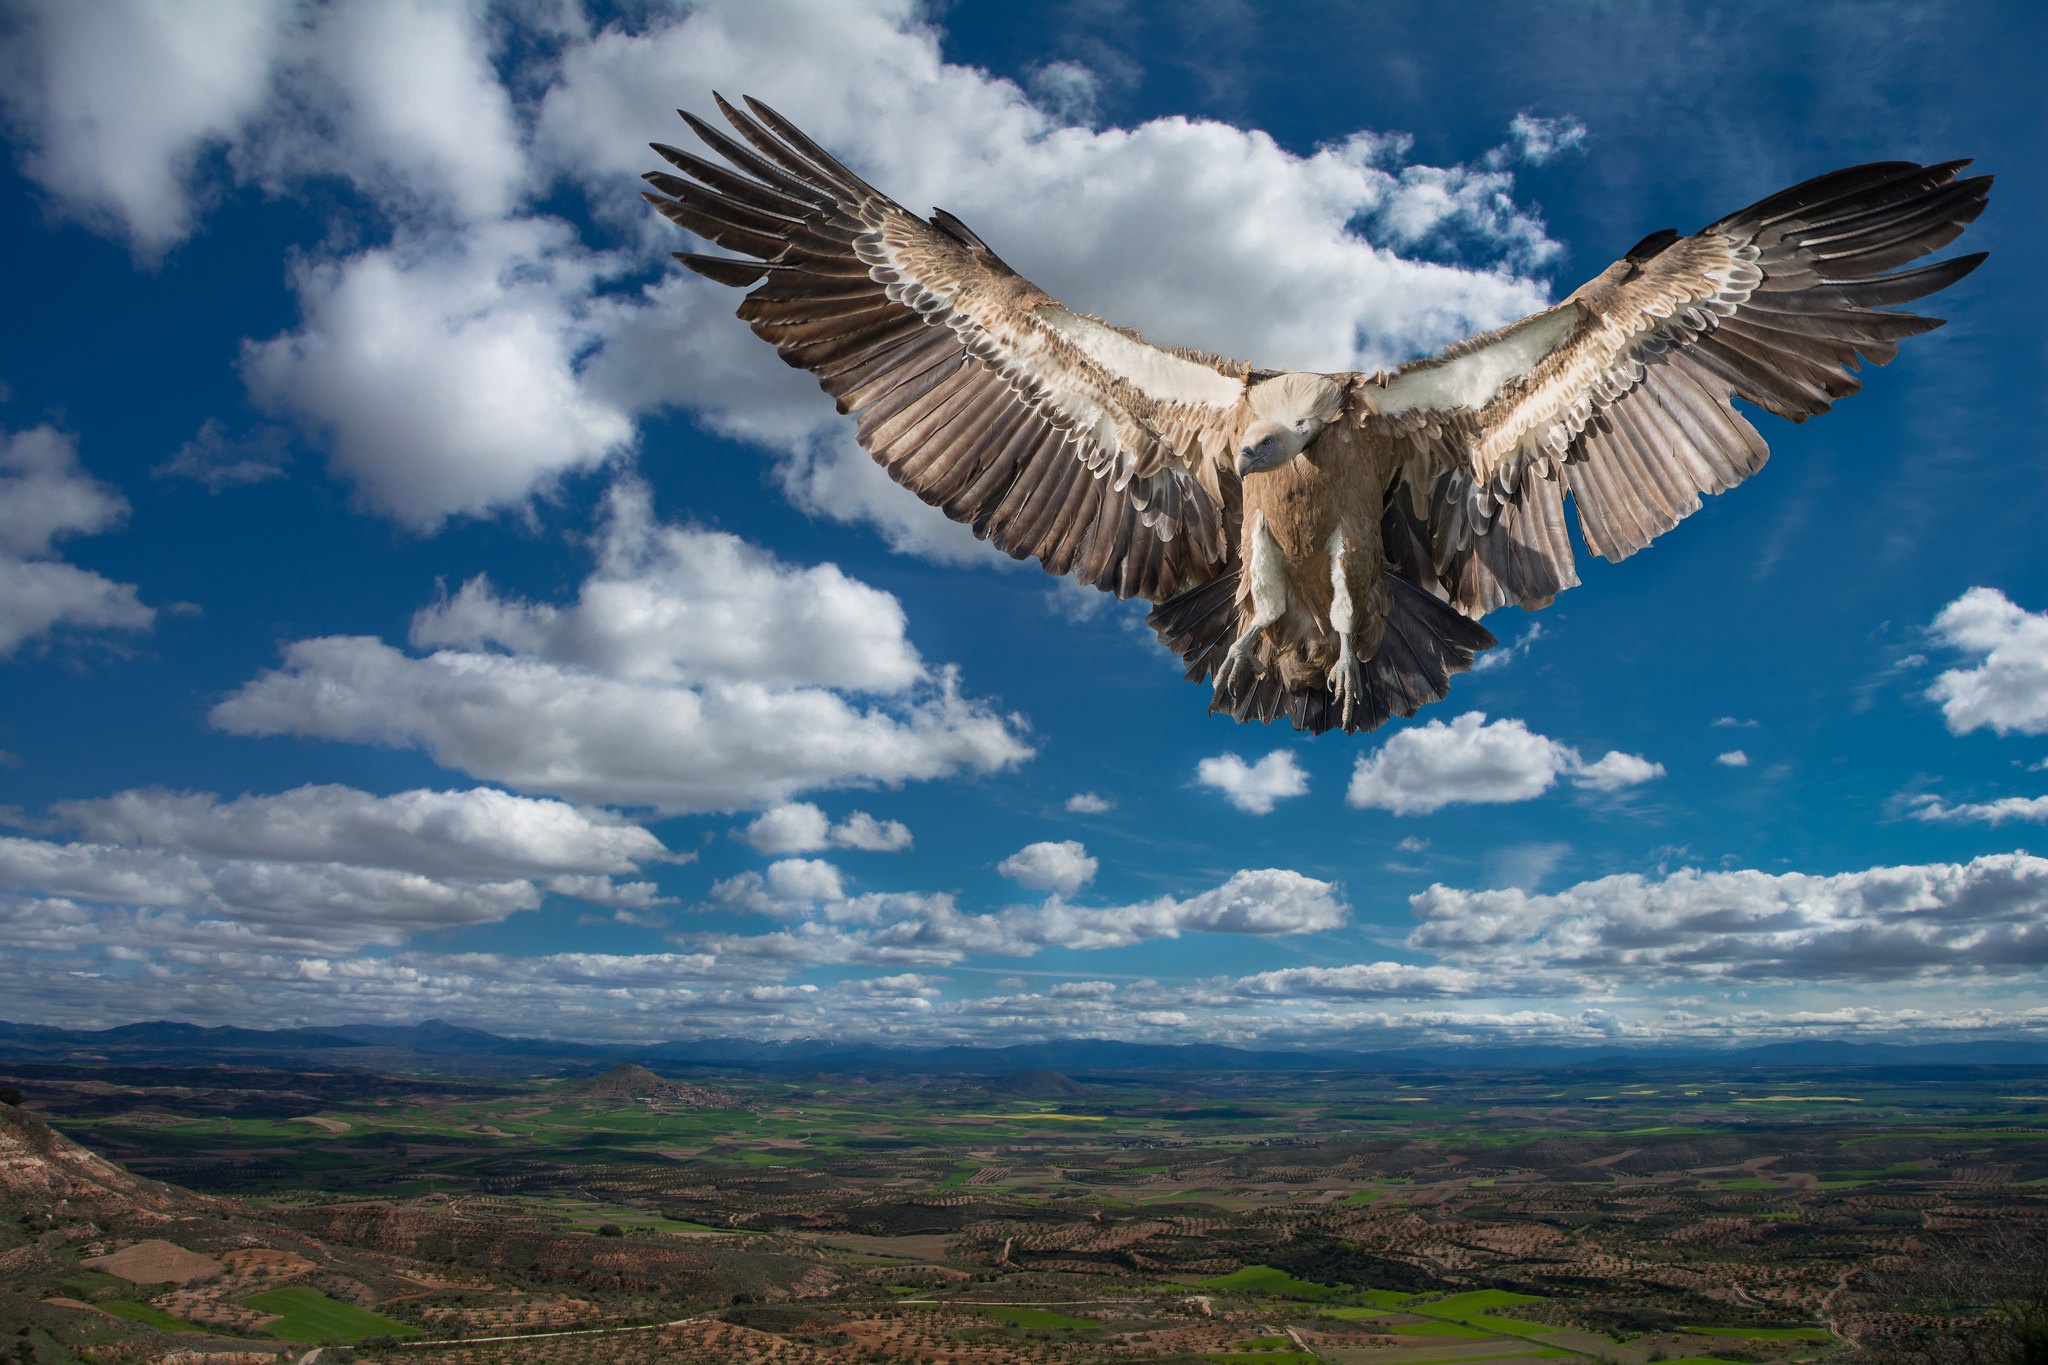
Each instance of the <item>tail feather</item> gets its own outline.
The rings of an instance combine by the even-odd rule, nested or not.
[[[1498,643],[1490,631],[1400,574],[1389,575],[1393,603],[1381,644],[1373,657],[1362,662],[1364,692],[1348,727],[1343,727],[1341,708],[1319,678],[1289,689],[1275,668],[1217,691],[1210,708],[1242,722],[1270,722],[1284,716],[1298,730],[1317,734],[1342,727],[1358,733],[1373,730],[1395,716],[1406,717],[1447,695],[1451,676],[1471,668],[1477,654]],[[1163,642],[1181,656],[1188,680],[1203,681],[1213,677],[1236,636],[1238,571],[1234,570],[1161,603],[1147,618]]]
[[[1186,679],[1199,682],[1209,677],[1220,664],[1236,634],[1236,601],[1241,571],[1233,569],[1162,602],[1146,618],[1164,644],[1183,659]]]

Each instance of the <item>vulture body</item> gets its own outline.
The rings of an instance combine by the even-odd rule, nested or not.
[[[1509,603],[1536,610],[1578,581],[1563,511],[1568,494],[1591,552],[1620,560],[1762,466],[1769,451],[1731,397],[1799,423],[1856,390],[1859,360],[1888,363],[1901,339],[1942,324],[1892,307],[1942,289],[1975,269],[1983,254],[1900,269],[1953,240],[1985,207],[1990,177],[1957,178],[1965,163],[1872,162],[1818,176],[1686,236],[1657,232],[1555,307],[1387,374],[1288,373],[1148,343],[1134,333],[1071,311],[1023,278],[950,213],[920,219],[863,181],[765,104],[718,99],[738,138],[682,114],[719,162],[655,143],[677,173],[651,172],[649,202],[675,223],[737,255],[676,254],[693,271],[747,291],[737,315],[855,417],[859,441],[896,481],[1013,556],[1156,608],[1148,619],[1194,680],[1213,682],[1211,711],[1313,731],[1364,731],[1435,701],[1494,639],[1477,618]]]

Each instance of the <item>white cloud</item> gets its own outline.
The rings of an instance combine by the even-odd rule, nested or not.
[[[903,822],[892,820],[880,820],[866,812],[855,810],[832,828],[830,837],[834,846],[861,851],[880,852],[896,852],[911,848],[913,841],[911,831]]]
[[[716,681],[809,685],[888,693],[908,688],[924,677],[924,665],[905,635],[906,617],[895,597],[845,576],[835,565],[791,567],[733,535],[656,524],[645,486],[626,482],[607,495],[607,522],[596,544],[598,564],[568,608],[502,597],[484,577],[472,578],[456,595],[416,614],[408,639],[416,648],[499,649],[518,655],[542,656],[625,680],[691,684]]]
[[[488,222],[514,208],[528,173],[509,94],[493,70],[491,20],[481,7],[420,0],[347,0],[312,7],[312,24],[294,34],[280,82],[279,101],[237,150],[242,172],[285,194],[313,175],[344,175],[365,195],[395,213]]]
[[[1308,788],[1307,776],[1289,750],[1274,751],[1255,764],[1247,764],[1234,752],[1200,760],[1196,776],[1201,784],[1218,789],[1233,806],[1247,813],[1262,815],[1270,813],[1278,801],[1304,795]]]
[[[538,906],[547,891],[610,906],[647,907],[664,902],[653,882],[616,880],[653,862],[678,861],[648,831],[609,813],[489,790],[413,791],[382,797],[340,786],[306,786],[275,795],[246,795],[228,802],[211,793],[140,789],[51,807],[56,823],[83,833],[85,841],[0,837],[0,896],[13,916],[0,941],[45,950],[98,946],[108,951],[354,951],[369,945],[398,946],[420,933],[493,922]],[[78,901],[103,908],[72,913]]]
[[[295,283],[305,321],[297,331],[246,347],[242,368],[255,402],[326,434],[336,471],[357,484],[369,505],[419,530],[433,530],[450,513],[478,514],[519,503],[566,472],[593,467],[629,449],[636,438],[632,414],[584,386],[576,358],[598,340],[586,302],[606,273],[620,266],[585,249],[559,220],[528,218],[478,226],[462,237],[434,236],[298,268]]]
[[[1436,885],[1410,899],[1419,924],[1407,944],[1462,965],[1498,971],[1503,986],[1515,979],[1567,978],[1586,986],[1632,980],[1860,980],[2033,971],[2048,965],[2048,860],[2018,853],[1981,857],[1969,863],[1879,868],[1833,876],[1686,870],[1658,880],[1630,874],[1583,883],[1550,896],[1516,890],[1464,891]]]
[[[1478,656],[1473,666],[1475,672],[1492,671],[1526,655],[1536,642],[1544,638],[1546,632],[1542,622],[1531,622],[1519,638],[1510,645],[1485,651]]]
[[[1114,808],[1114,802],[1092,791],[1076,792],[1065,801],[1065,809],[1070,813],[1086,815],[1094,815],[1106,813]]]
[[[1540,166],[1564,153],[1582,150],[1589,131],[1583,123],[1572,117],[1548,118],[1521,112],[1509,124],[1509,142],[1488,157],[1489,164],[1504,165],[1517,160]]]
[[[1475,993],[1488,984],[1482,974],[1462,968],[1383,962],[1335,967],[1297,967],[1257,973],[1230,983],[1235,991],[1254,996],[1371,998],[1376,997],[1408,997]]]
[[[726,535],[653,526],[644,493],[629,488],[612,498],[597,569],[570,608],[503,598],[482,579],[417,615],[412,636],[426,654],[409,654],[369,637],[326,637],[290,643],[283,667],[261,674],[214,708],[213,723],[235,734],[293,734],[424,749],[443,765],[507,785],[587,801],[704,811],[773,805],[809,788],[910,781],[1006,767],[1030,755],[1005,718],[960,695],[952,672],[927,670],[903,635],[903,613],[893,598],[847,579],[832,566],[794,570]],[[884,692],[885,697],[858,706],[841,692]]]
[[[844,899],[842,879],[838,869],[832,864],[821,860],[792,858],[780,860],[770,865],[765,875],[767,889],[778,901],[789,904],[810,904]]]
[[[1973,587],[1943,609],[1932,624],[1931,634],[1945,646],[1984,657],[1974,668],[1948,670],[1939,675],[1926,695],[1940,703],[1949,730],[1956,735],[1987,727],[1999,734],[2048,734],[2048,613],[2028,613],[1991,587]]]
[[[74,438],[46,425],[0,438],[0,658],[12,653],[24,643],[62,627],[108,630],[148,630],[156,613],[139,600],[136,586],[116,582],[53,557],[53,543],[58,537],[99,533],[119,526],[129,506],[116,491],[94,480],[80,468]]]
[[[1039,907],[1010,909],[997,917],[1008,932],[1021,942],[1085,950],[1127,946],[1154,938],[1175,938],[1186,932],[1232,933],[1261,936],[1292,935],[1340,928],[1347,920],[1347,908],[1333,885],[1284,869],[1238,871],[1219,887],[1183,900],[1167,897],[1128,906],[1102,908],[1074,906],[1056,898]]]
[[[1425,814],[1454,803],[1504,803],[1531,800],[1547,792],[1561,776],[1593,791],[1614,791],[1663,776],[1663,765],[1614,750],[1588,764],[1576,749],[1532,731],[1518,718],[1487,722],[1484,713],[1470,712],[1447,723],[1435,720],[1394,734],[1377,752],[1358,758],[1346,797],[1353,807],[1385,809],[1398,815]]]
[[[1400,840],[1396,845],[1397,850],[1407,853],[1420,853],[1427,850],[1430,846],[1430,840],[1416,836],[1407,836]]]
[[[758,852],[772,855],[819,851],[829,846],[830,821],[823,810],[809,802],[786,802],[769,808],[737,834]]]
[[[1715,761],[1719,765],[1735,768],[1744,768],[1749,766],[1751,762],[1750,758],[1743,750],[1737,749],[1718,754]]]
[[[483,788],[448,791],[415,790],[382,797],[339,785],[308,785],[275,795],[246,795],[228,802],[211,793],[136,788],[105,798],[57,803],[51,811],[65,825],[106,843],[182,850],[211,857],[296,862],[336,862],[414,872],[432,876],[519,877],[564,873],[619,873],[636,871],[645,862],[677,861],[648,830],[608,812]]]
[[[1740,719],[1730,716],[1722,716],[1715,719],[1712,723],[1713,728],[1758,728],[1759,722],[1753,719]]]
[[[1571,780],[1577,785],[1590,790],[1608,792],[1638,785],[1665,776],[1666,771],[1662,764],[1651,762],[1639,756],[1610,751],[1594,762],[1578,764],[1571,772]]]
[[[278,948],[301,951],[348,951],[372,944],[399,945],[417,933],[494,922],[539,905],[542,893],[531,881],[439,878],[395,870],[339,864],[204,859],[175,851],[0,837],[0,885],[44,899],[27,903],[44,907],[79,901],[133,908],[129,917],[93,915],[76,928],[76,940],[115,945],[205,948]]]
[[[1949,823],[1975,822],[1997,825],[2013,820],[2048,824],[2048,796],[2034,797],[2006,797],[1983,803],[1967,803],[1949,806],[1932,797],[1923,797],[1912,813],[1914,818],[1925,821]]]
[[[271,66],[287,42],[296,6],[281,0],[109,0],[88,5],[48,0],[16,7],[14,40],[0,49],[0,88],[23,147],[22,167],[70,216],[125,237],[140,254],[153,257],[190,233],[197,214],[193,168],[206,149],[231,141],[269,94]]]
[[[1072,895],[1093,881],[1098,869],[1098,860],[1087,853],[1080,841],[1067,840],[1058,842],[1041,842],[1030,844],[1002,860],[996,867],[999,874],[1026,887]]]
[[[864,851],[894,852],[910,847],[913,839],[907,826],[897,821],[882,821],[864,811],[855,811],[835,826],[818,806],[807,802],[785,802],[766,811],[736,834],[757,851],[770,854],[813,852],[834,846]]]
[[[753,962],[766,971],[857,962],[910,968],[949,966],[970,956],[1027,957],[1049,947],[1091,952],[1196,932],[1281,936],[1336,929],[1346,922],[1348,909],[1333,885],[1282,869],[1240,870],[1219,886],[1184,899],[1168,896],[1121,906],[1083,906],[1066,902],[1059,893],[1038,906],[1014,906],[992,914],[963,913],[948,894],[869,893],[835,899],[830,893],[840,881],[829,865],[791,858],[771,867],[766,875],[746,872],[717,884],[713,895],[720,904],[795,921],[788,928],[769,934],[698,933],[678,936],[679,944],[724,963]]]

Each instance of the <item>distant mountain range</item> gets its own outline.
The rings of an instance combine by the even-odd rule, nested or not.
[[[1106,1039],[1075,1039],[1002,1047],[889,1047],[812,1039],[781,1042],[728,1038],[636,1044],[593,1044],[504,1036],[435,1019],[412,1025],[355,1025],[267,1030],[161,1021],[140,1022],[102,1030],[76,1030],[0,1021],[0,1061],[297,1065],[448,1074],[556,1074],[590,1072],[616,1063],[809,1073],[955,1073],[998,1076],[1019,1072],[1241,1071],[1413,1071],[1527,1068],[1605,1070],[1697,1064],[1772,1067],[2048,1065],[2048,1042],[1995,1040],[1907,1045],[1821,1040],[1777,1043],[1748,1049],[1504,1047],[1366,1052],[1334,1050],[1249,1050],[1209,1045],[1138,1044]]]

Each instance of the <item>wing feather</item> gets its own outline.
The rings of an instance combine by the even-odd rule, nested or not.
[[[966,226],[942,211],[923,221],[882,195],[773,110],[750,99],[745,111],[718,99],[731,133],[685,112],[684,121],[723,163],[657,144],[672,171],[651,172],[649,199],[666,217],[740,258],[678,253],[684,265],[723,283],[752,288],[738,313],[791,364],[812,371],[842,411],[857,415],[857,438],[893,478],[1009,553],[1123,595],[1161,599],[1224,570],[1236,551],[1223,517],[1230,439],[1242,421],[1247,368],[1234,362],[1152,347],[1134,334],[1065,309],[1010,269]]]
[[[1565,491],[1577,505],[1581,532],[1593,554],[1617,560],[1640,549],[1700,506],[1700,496],[1724,491],[1759,470],[1769,455],[1763,439],[1731,403],[1736,397],[1798,423],[1860,390],[1860,364],[1890,362],[1899,341],[1941,325],[1940,319],[1887,310],[1955,283],[1983,260],[1981,253],[1905,270],[1900,267],[1953,241],[1986,207],[1990,177],[1957,178],[1967,161],[1922,165],[1897,161],[1846,168],[1783,190],[1687,238],[1655,233],[1559,306],[1384,377],[1366,389],[1387,432],[1423,443],[1434,455],[1404,477],[1425,480],[1434,586],[1458,608],[1473,616],[1512,601],[1533,608],[1576,580],[1560,513]]]

